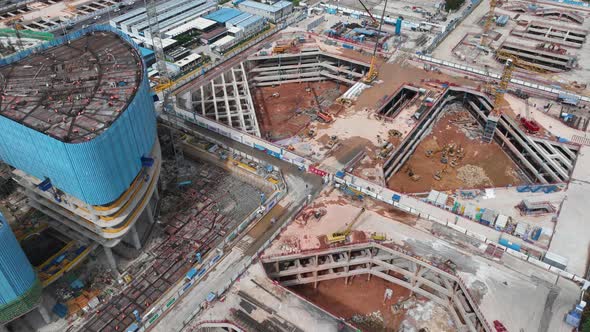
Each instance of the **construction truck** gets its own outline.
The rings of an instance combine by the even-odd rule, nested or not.
[[[338,243],[345,242],[347,238],[350,234],[352,231],[352,229],[355,224],[359,219],[361,215],[365,212],[365,208],[363,207],[348,226],[342,231],[332,233],[327,235],[327,240],[328,244],[334,244]]]

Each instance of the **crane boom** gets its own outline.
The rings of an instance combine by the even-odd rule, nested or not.
[[[378,25],[379,23],[368,9],[364,3],[360,0],[358,0],[359,2],[362,6],[366,12],[367,12],[371,19],[374,23],[374,24]]]

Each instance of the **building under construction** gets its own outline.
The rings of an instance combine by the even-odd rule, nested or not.
[[[51,226],[71,238],[102,245],[113,270],[118,270],[111,248],[124,241],[137,248],[141,247],[136,227],[142,219],[154,223],[152,209],[158,199],[157,186],[160,170],[160,149],[156,133],[156,119],[144,66],[135,44],[129,37],[110,27],[93,27],[44,44],[41,49],[27,50],[0,61],[0,76],[3,83],[0,89],[0,158],[14,168],[13,177],[24,189],[31,205],[51,217]]]

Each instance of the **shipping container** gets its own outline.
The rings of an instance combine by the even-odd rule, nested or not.
[[[560,269],[563,270],[567,269],[566,268],[568,263],[568,259],[559,255],[550,252],[546,252],[546,253],[542,261],[550,265]]]
[[[519,244],[514,243],[510,241],[505,238],[501,238],[498,242],[499,244],[516,251],[520,252],[521,248]]]

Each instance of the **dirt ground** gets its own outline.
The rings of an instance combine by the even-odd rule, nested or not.
[[[517,165],[501,149],[497,143],[485,144],[478,138],[469,138],[455,122],[456,114],[446,114],[436,122],[432,131],[418,146],[415,152],[396,174],[388,180],[389,188],[402,192],[416,193],[421,192],[427,192],[432,189],[441,190],[450,190],[462,188],[474,188],[499,187],[522,184],[523,182],[517,175]],[[438,153],[429,158],[425,154],[427,150],[436,150],[451,142],[465,149],[465,157],[459,161],[456,167],[441,163],[441,154]],[[408,165],[412,168],[413,172],[421,177],[419,181],[413,181],[406,172]],[[442,180],[438,181],[433,178],[436,171],[443,171]]]
[[[478,86],[480,82],[459,77],[453,77],[440,73],[428,72],[422,69],[408,65],[401,65],[398,63],[378,63],[379,75],[377,80],[372,87],[363,91],[355,103],[356,109],[359,110],[364,108],[377,109],[382,106],[387,98],[396,92],[403,84],[410,84],[423,85],[426,80],[449,82],[458,84],[464,86],[470,86],[474,87]]]
[[[254,100],[256,107],[258,120],[263,136],[272,141],[276,141],[291,137],[296,135],[311,122],[314,117],[317,107],[315,99],[312,93],[306,91],[308,84],[288,83],[273,87],[260,87],[255,89],[254,94]],[[348,89],[347,85],[340,84],[330,81],[310,83],[309,86],[314,88],[318,97],[325,99],[326,91],[337,89],[340,92],[333,95],[340,95]],[[340,109],[338,105],[333,104],[323,111],[336,114]],[[274,93],[279,93],[278,97],[273,97]]]
[[[319,282],[317,289],[313,289],[313,284],[294,286],[291,290],[338,317],[342,318],[365,331],[398,331],[405,316],[405,310],[393,314],[393,305],[408,298],[410,294],[409,290],[376,277],[372,277],[368,282],[366,275],[355,277],[350,285],[345,285],[344,279],[338,279]],[[393,297],[384,303],[385,289],[393,289]]]

